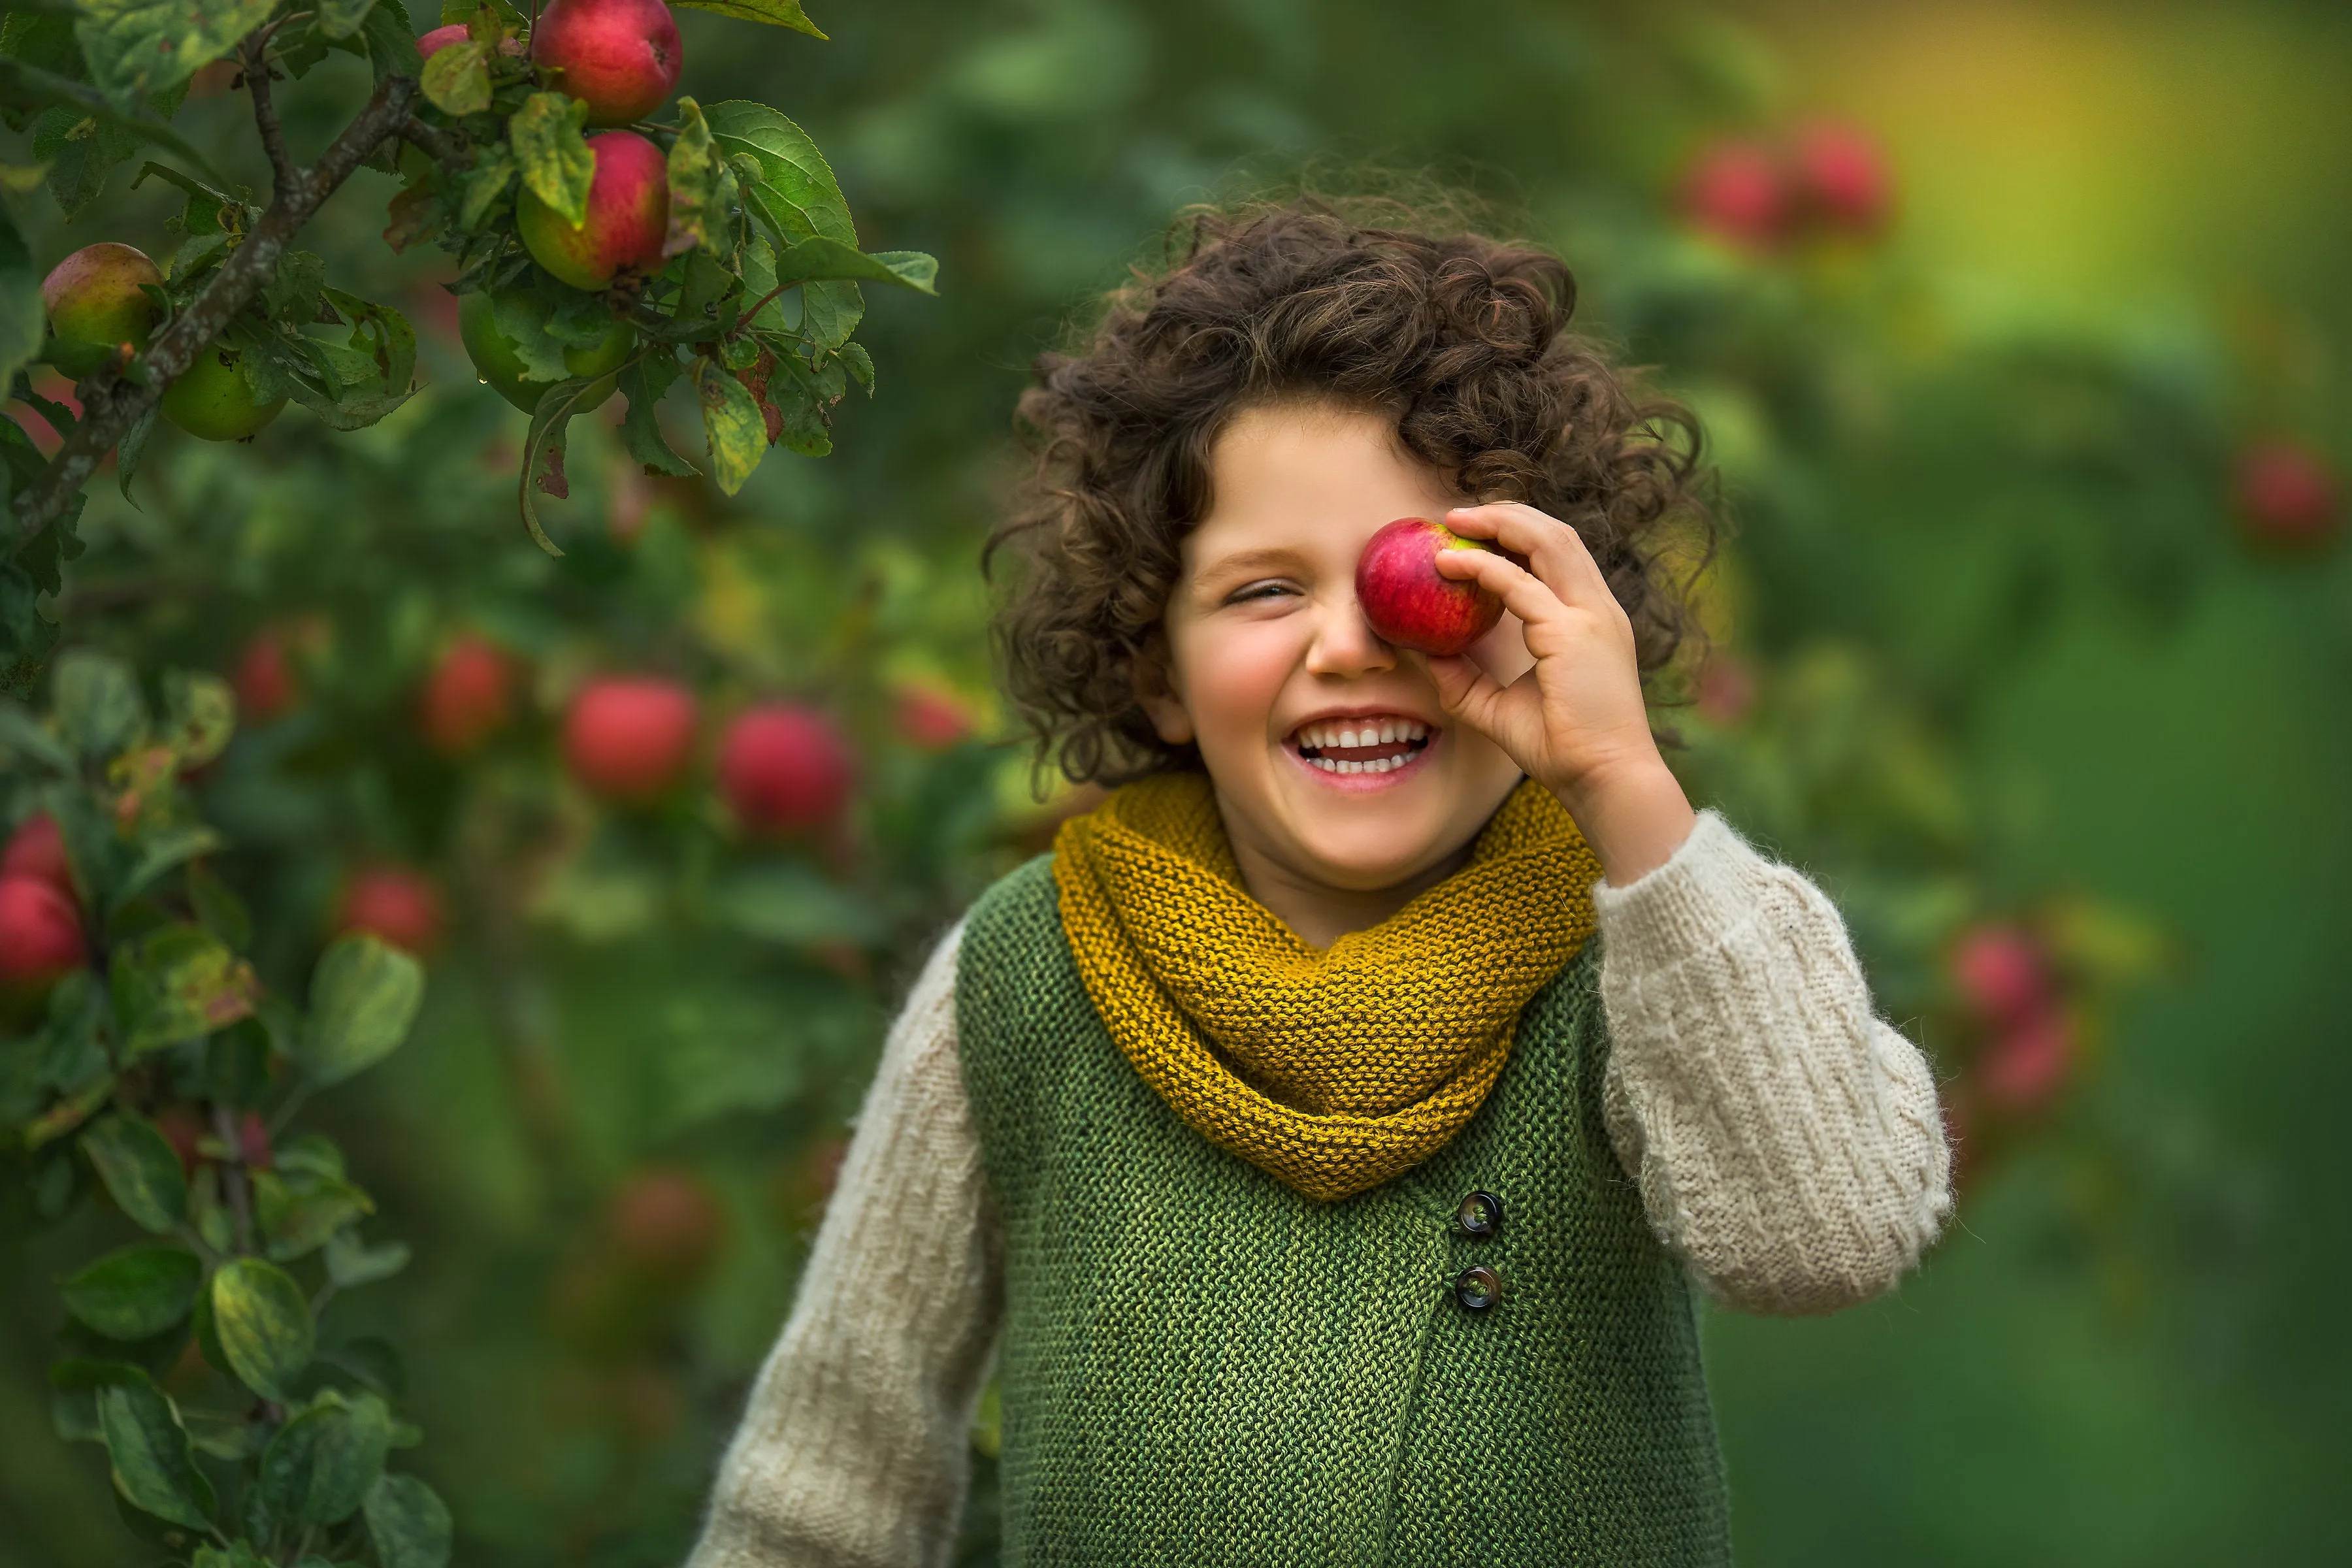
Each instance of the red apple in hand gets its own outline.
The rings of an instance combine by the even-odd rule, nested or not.
[[[719,781],[729,803],[744,825],[756,831],[801,828],[814,826],[835,816],[847,800],[855,763],[846,742],[826,715],[798,704],[777,702],[757,706],[740,714],[727,730],[718,758]]]
[[[663,794],[677,782],[688,760],[698,719],[695,694],[679,683],[656,678],[606,678],[591,682],[577,695],[567,719],[563,745],[572,772],[581,783],[600,795],[626,801],[646,802]]]
[[[667,5],[660,0],[555,0],[541,11],[531,38],[531,57],[557,89],[588,104],[590,126],[623,126],[641,119],[666,100],[676,87],[682,66],[682,47]]]
[[[1460,654],[1494,627],[1504,607],[1498,596],[1473,583],[1444,577],[1436,569],[1435,557],[1442,549],[1486,550],[1485,542],[1457,535],[1440,523],[1423,518],[1402,518],[1385,525],[1370,539],[1357,564],[1356,591],[1368,620],[1379,637],[1394,645],[1434,655]]]

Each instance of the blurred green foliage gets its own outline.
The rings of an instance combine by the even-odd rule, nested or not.
[[[262,980],[297,986],[355,868],[393,860],[429,869],[450,912],[414,1042],[367,1087],[316,1105],[417,1258],[365,1305],[417,1356],[418,1467],[451,1500],[461,1563],[653,1564],[681,1556],[753,1372],[774,1336],[892,1002],[930,939],[984,883],[1043,841],[988,683],[977,552],[1007,472],[1006,421],[1030,355],[1192,200],[1296,176],[1337,189],[1388,166],[1473,191],[1576,267],[1587,321],[1700,412],[1738,530],[1699,586],[1721,648],[1664,721],[1693,790],[1840,897],[1885,1011],[1934,1051],[1964,1122],[1969,1187],[1951,1237],[1899,1296],[1820,1323],[1711,1319],[1709,1351],[1745,1561],[2126,1563],[2324,1561],[2347,1467],[2336,1415],[2352,1375],[2327,1316],[2352,1263],[2342,1137],[2348,981],[2331,938],[2352,925],[2351,574],[2343,551],[2252,547],[2231,490],[2241,452],[2274,435],[2352,452],[2352,407],[2326,371],[2352,326],[2336,301],[2188,295],[2157,309],[2125,278],[2109,310],[1911,242],[1928,221],[1755,250],[1696,235],[1676,207],[1683,171],[1716,136],[1779,133],[1837,95],[1751,26],[1713,14],[1507,3],[1455,22],[1402,5],[1038,1],[816,15],[829,44],[681,16],[689,92],[775,101],[832,153],[867,250],[916,247],[940,257],[940,299],[875,298],[866,324],[881,394],[842,405],[833,456],[768,461],[736,497],[636,473],[601,418],[573,429],[572,500],[542,507],[561,562],[518,540],[509,510],[521,419],[473,380],[420,268],[375,242],[387,181],[345,192],[317,238],[337,272],[413,301],[431,384],[382,426],[344,437],[289,416],[247,448],[157,444],[131,507],[96,496],[65,602],[70,637],[163,665],[233,669],[257,630],[286,640],[299,700],[241,733],[201,793],[235,849],[217,868],[253,904]],[[599,807],[565,776],[556,736],[571,692],[610,669],[675,675],[699,692],[709,729],[752,698],[803,698],[835,716],[862,759],[854,805],[835,826],[782,843],[747,837],[698,779],[648,811]],[[53,1441],[39,1370],[58,1319],[48,1276],[110,1232],[100,1213],[44,1233],[10,1205],[0,1434],[0,1563],[133,1562],[89,1450]],[[1955,943],[1989,927],[2025,931],[2048,967],[2070,1041],[2063,1079],[2042,1098],[1988,1095],[2001,1042],[1954,975]],[[522,662],[516,721],[463,760],[424,743],[416,689],[457,631],[487,635]],[[35,253],[154,233],[166,204],[117,183]],[[2247,45],[2352,53],[2326,18],[2286,5],[2242,12]],[[991,1561],[985,1432],[967,1560]],[[229,162],[243,102],[195,106]],[[2352,259],[2343,234],[2289,275],[2326,277]],[[2169,26],[2161,9],[2078,17],[2084,28]],[[291,134],[317,142],[316,104],[289,92]]]

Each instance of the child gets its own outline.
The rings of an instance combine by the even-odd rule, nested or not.
[[[1728,1562],[1725,1487],[1701,1369],[1693,1288],[1749,1311],[1823,1312],[1882,1292],[1913,1264],[1948,1209],[1948,1158],[1927,1064],[1873,1009],[1840,919],[1820,890],[1687,803],[1651,738],[1641,679],[1674,654],[1686,616],[1656,559],[1666,530],[1702,523],[1690,457],[1662,438],[1679,411],[1642,400],[1591,346],[1564,332],[1573,285],[1556,258],[1483,238],[1363,228],[1303,203],[1193,220],[1186,255],[1120,293],[1083,353],[1045,356],[1021,407],[1037,472],[1010,538],[1031,563],[998,627],[1013,699],[1071,778],[1124,785],[990,891],[937,948],[892,1032],[793,1308],[727,1455],[691,1568],[832,1568],[946,1563],[967,1480],[967,1426],[992,1352],[1001,1380],[1004,1561],[1045,1564],[1683,1564]],[[1498,593],[1509,614],[1465,657],[1403,653],[1372,633],[1353,595],[1355,559],[1373,531],[1420,515],[1514,552],[1448,552],[1444,571]]]

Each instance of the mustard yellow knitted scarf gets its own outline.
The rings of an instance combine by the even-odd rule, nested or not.
[[[1380,1184],[1437,1152],[1469,1121],[1505,1065],[1520,1008],[1578,952],[1596,925],[1589,891],[1601,871],[1568,813],[1547,790],[1523,781],[1481,832],[1466,866],[1378,925],[1315,950],[1245,891],[1206,777],[1177,773],[1127,785],[1058,831],[1054,856],[1060,912],[1085,986],[1110,1034],[1146,1081],[1202,1134],[1317,1201],[1335,1201]]]

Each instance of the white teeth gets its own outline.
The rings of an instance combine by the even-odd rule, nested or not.
[[[1341,730],[1339,744],[1343,747],[1351,748],[1360,744],[1357,731],[1351,729]]]
[[[1357,748],[1402,743],[1412,744],[1427,742],[1430,731],[1426,725],[1409,720],[1383,719],[1377,721],[1323,722],[1302,725],[1297,732],[1297,744],[1304,750],[1323,751],[1334,748]],[[1394,759],[1389,765],[1392,767],[1404,759]]]
[[[1379,743],[1385,744],[1391,743],[1397,739],[1398,726],[1393,721],[1384,721],[1379,725],[1378,735]]]

